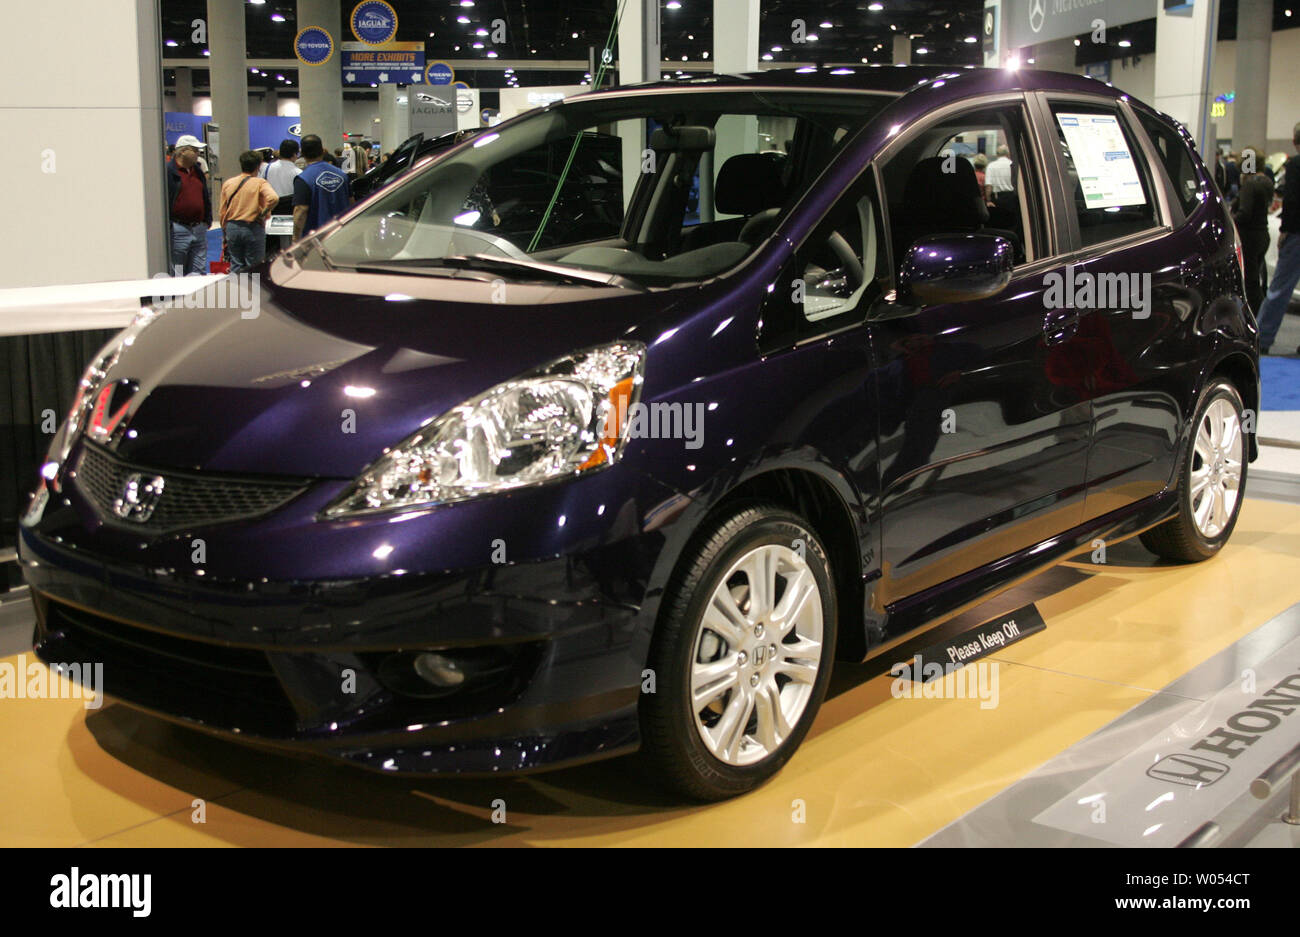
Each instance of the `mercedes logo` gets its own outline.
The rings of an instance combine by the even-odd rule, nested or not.
[[[1031,29],[1034,33],[1038,33],[1041,29],[1044,23],[1045,15],[1044,0],[1031,0],[1029,15],[1029,24]]]

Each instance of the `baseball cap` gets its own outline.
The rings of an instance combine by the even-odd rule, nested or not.
[[[179,137],[174,145],[177,148],[188,146],[203,149],[207,146],[193,135],[185,134]]]

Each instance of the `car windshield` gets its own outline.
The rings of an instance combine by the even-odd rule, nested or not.
[[[471,143],[398,181],[326,237],[323,246],[335,267],[403,266],[407,271],[443,275],[462,258],[497,258],[519,262],[494,265],[495,274],[508,279],[536,278],[542,264],[596,272],[649,288],[710,277],[737,265],[764,241],[852,133],[891,99],[888,95],[857,92],[683,91],[579,99],[542,109],[522,120],[478,134]],[[598,276],[572,281],[602,283]]]

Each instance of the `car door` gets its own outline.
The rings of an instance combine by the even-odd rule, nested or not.
[[[879,452],[884,602],[893,603],[990,564],[1077,525],[1081,519],[1092,408],[1084,388],[1052,369],[1053,360],[1070,355],[1076,334],[1044,304],[1047,275],[1061,270],[1060,231],[1046,199],[1041,153],[1023,95],[1015,94],[950,107],[933,114],[886,149],[877,163],[888,203],[894,274],[917,234],[989,232],[991,227],[975,213],[948,209],[969,195],[957,180],[975,175],[949,158],[974,160],[971,148],[995,158],[1003,146],[1012,162],[1013,190],[982,201],[1004,227],[992,231],[1019,241],[1011,284],[993,299],[907,307],[891,287],[869,317],[879,401]],[[957,142],[966,144],[960,152],[938,150]]]
[[[1056,301],[1077,329],[1070,357],[1059,366],[1093,401],[1093,430],[1086,471],[1088,489],[1083,519],[1096,519],[1163,490],[1171,479],[1187,389],[1194,383],[1201,352],[1191,325],[1200,310],[1207,261],[1203,236],[1183,225],[1182,207],[1160,167],[1160,158],[1121,102],[1089,95],[1043,94],[1043,140],[1050,140],[1072,250]]]

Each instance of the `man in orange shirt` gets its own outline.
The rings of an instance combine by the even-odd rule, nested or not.
[[[247,271],[263,262],[265,254],[265,239],[264,222],[276,205],[278,197],[269,183],[257,175],[262,161],[260,154],[250,150],[240,154],[241,175],[226,180],[221,189],[219,218],[231,264],[230,271],[234,273]]]

